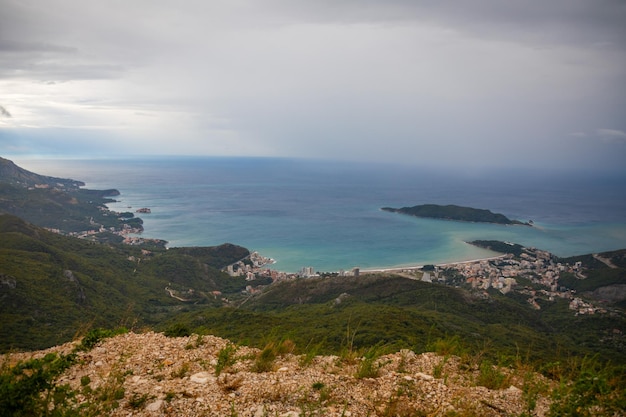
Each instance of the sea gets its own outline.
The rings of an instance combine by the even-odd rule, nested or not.
[[[117,189],[121,193],[109,207],[117,212],[149,207],[152,213],[139,215],[144,221],[143,237],[165,239],[169,247],[218,245],[227,242],[237,244],[275,260],[272,269],[294,273],[304,267],[312,267],[320,273],[355,269],[376,269],[457,262],[490,257],[495,253],[466,243],[475,240],[501,240],[546,250],[562,257],[626,248],[626,176],[622,174],[592,174],[582,171],[562,172],[496,169],[472,170],[387,164],[283,158],[205,157],[129,157],[113,159],[12,159],[21,167],[40,174],[82,180],[89,189]],[[403,207],[429,203],[458,205],[491,210],[521,221],[533,220],[534,226],[484,224],[419,218],[383,211],[382,207]]]

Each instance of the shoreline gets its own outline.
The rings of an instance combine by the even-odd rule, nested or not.
[[[404,267],[374,268],[362,269],[359,271],[361,274],[374,273],[384,273],[391,272],[419,270],[426,265],[409,265]],[[503,258],[507,256],[506,254],[501,254],[501,255],[484,258],[478,258],[469,260],[461,261],[447,262],[438,264],[434,264],[434,266],[441,267],[464,264],[469,264],[478,262],[494,260]]]

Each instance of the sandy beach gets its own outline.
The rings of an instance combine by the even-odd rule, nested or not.
[[[376,273],[391,273],[396,272],[409,271],[420,270],[425,265],[411,265],[407,266],[403,266],[386,268],[371,268],[359,270],[361,274]],[[440,267],[445,267],[455,265],[468,264],[499,259],[503,258],[507,255],[503,254],[496,256],[476,259],[454,262],[450,262],[435,264],[435,266]]]

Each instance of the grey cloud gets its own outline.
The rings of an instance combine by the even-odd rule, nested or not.
[[[56,45],[44,42],[26,42],[10,40],[4,40],[0,39],[0,52],[9,52],[26,53],[37,52],[68,53],[75,53],[79,50],[77,48],[59,45]]]
[[[338,2],[331,0],[310,1],[276,0],[271,2],[292,15],[304,20],[323,22],[371,23],[392,24],[398,22],[418,22],[428,24],[441,24],[465,32],[477,35],[492,36],[505,40],[530,41],[536,43],[579,43],[611,46],[623,49],[626,45],[626,2],[619,0],[532,0],[515,2],[495,0],[466,0],[461,2],[452,0],[443,0],[430,2],[407,0],[350,0]]]
[[[21,1],[4,0],[0,21],[0,88],[11,88],[16,100],[3,97],[3,104],[45,134],[44,127],[63,123],[64,127],[90,126],[113,137],[123,130],[138,143],[149,137],[156,145],[150,150],[174,149],[180,153],[228,152],[229,142],[215,132],[226,132],[237,146],[232,152],[263,149],[267,154],[329,156],[412,161],[419,157],[435,163],[461,163],[564,164],[583,159],[589,146],[599,153],[609,148],[612,158],[626,157],[618,143],[624,130],[626,70],[626,2],[605,0],[534,0],[510,2],[501,0],[429,1],[399,0],[243,0],[235,2],[146,0],[99,2],[73,0]]]
[[[8,118],[12,117],[12,116],[9,111],[8,111],[2,106],[0,106],[0,116],[4,117],[8,117]]]

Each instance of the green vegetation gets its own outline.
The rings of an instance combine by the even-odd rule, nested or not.
[[[158,326],[165,329],[175,323],[184,324],[194,333],[219,335],[237,343],[262,347],[267,345],[267,334],[281,335],[294,341],[297,353],[306,353],[311,348],[318,354],[336,354],[346,350],[356,351],[379,345],[390,351],[407,348],[418,352],[435,351],[441,354],[462,354],[461,346],[468,352],[478,353],[490,346],[487,353],[496,364],[503,356],[514,358],[522,352],[532,362],[554,362],[566,354],[579,357],[600,352],[604,360],[612,360],[617,364],[624,364],[624,345],[615,330],[626,331],[626,321],[623,316],[576,316],[569,310],[567,301],[559,299],[537,311],[528,307],[525,300],[493,291],[488,299],[477,297],[463,289],[425,283],[391,275],[366,275],[361,277],[313,278],[276,284],[267,292],[250,300],[240,308],[209,309],[200,306],[196,311],[184,312]],[[352,296],[338,304],[333,301],[344,292]]]
[[[64,356],[51,353],[40,359],[32,359],[24,362],[20,362],[11,367],[5,361],[0,368],[0,414],[10,416],[59,415],[57,411],[68,406],[72,396],[67,385],[60,386],[56,385],[56,381],[60,374],[72,364],[74,359],[73,355]]]
[[[478,240],[470,242],[470,244],[497,252],[505,254],[512,254],[518,258],[524,251],[524,247],[518,244],[498,241],[492,240]]]
[[[124,393],[119,376],[113,376],[112,383],[108,383],[93,392],[90,387],[90,379],[87,375],[81,378],[81,395],[91,397],[95,400],[84,410],[77,409],[75,400],[78,393],[70,389],[69,385],[58,385],[57,380],[62,373],[76,362],[76,352],[83,350],[89,351],[101,340],[118,334],[125,333],[126,329],[107,330],[103,329],[93,329],[81,341],[71,354],[65,355],[50,353],[39,359],[31,359],[24,361],[20,361],[12,365],[5,359],[0,366],[0,416],[78,416],[97,415],[105,412],[115,407],[114,403],[124,397]]]
[[[104,245],[52,233],[27,223],[16,217],[5,214],[0,216],[0,299],[0,351],[43,348],[66,342],[94,327],[112,328],[118,326],[132,327],[154,324],[178,313],[181,307],[190,304],[218,306],[222,304],[211,292],[219,291],[228,296],[238,296],[248,283],[242,278],[232,278],[218,269],[249,254],[245,248],[227,244],[212,248],[197,249],[199,257],[172,249],[142,253],[141,248],[124,245]],[[188,301],[182,302],[170,295],[176,295]]]
[[[238,348],[234,345],[230,344],[220,350],[218,354],[217,363],[215,367],[215,375],[219,376],[221,372],[227,369],[235,364],[237,360],[235,355]]]
[[[530,223],[525,223],[515,220],[511,220],[502,214],[494,213],[489,210],[483,209],[478,209],[454,205],[447,205],[425,204],[409,207],[395,208],[385,207],[381,209],[384,211],[405,214],[410,216],[459,221],[477,222],[503,224],[507,225],[512,224],[526,225],[530,226]]]

